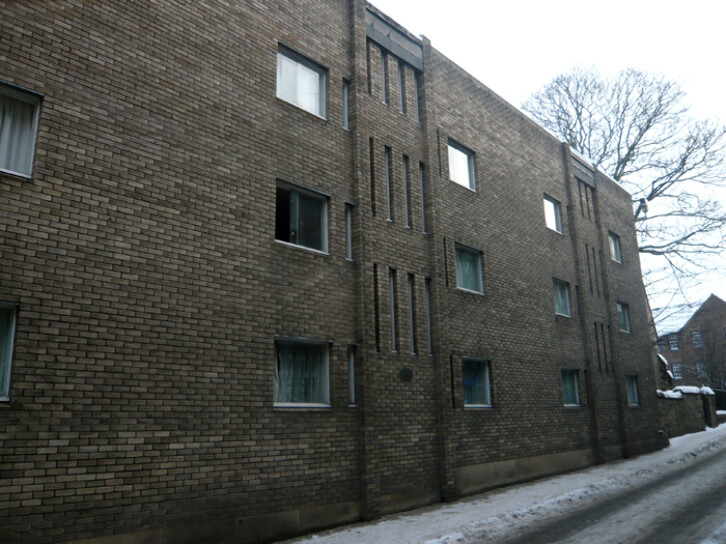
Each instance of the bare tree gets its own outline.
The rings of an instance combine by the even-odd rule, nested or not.
[[[632,69],[624,70],[612,79],[605,79],[597,71],[578,68],[559,76],[530,97],[522,108],[547,129],[593,161],[600,169],[622,185],[632,194],[641,253],[658,257],[646,281],[650,292],[684,291],[685,283],[710,267],[709,255],[716,256],[724,249],[726,238],[726,214],[715,196],[715,189],[726,180],[726,128],[719,123],[695,120],[690,116],[684,93],[678,84],[663,77]]]

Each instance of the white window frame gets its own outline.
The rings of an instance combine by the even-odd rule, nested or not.
[[[680,363],[673,363],[672,366],[672,371],[674,380],[681,380],[683,379],[682,368],[682,364]]]
[[[13,100],[29,104],[33,107],[33,111],[30,129],[30,135],[27,152],[27,162],[22,170],[18,169],[12,169],[4,165],[0,164],[0,172],[30,179],[32,176],[32,171],[34,160],[40,110],[40,106],[42,99],[42,95],[20,87],[0,81],[0,97],[4,97]],[[0,102],[0,127],[2,127],[2,105]],[[2,149],[2,141],[0,140],[0,152]],[[2,136],[2,131],[0,130],[0,139]]]
[[[577,407],[581,406],[579,391],[579,369],[563,368],[562,367],[561,372],[562,402],[565,407]],[[565,397],[565,384],[566,376],[569,380],[570,376],[573,380],[574,385],[575,403],[568,403]]]
[[[545,194],[543,199],[545,222],[546,226],[550,229],[561,234],[563,233],[561,206],[561,202]]]
[[[10,389],[15,337],[18,309],[18,304],[4,303],[0,302],[0,311],[8,312],[10,318],[8,326],[6,330],[0,330],[0,334],[4,336],[5,342],[5,349],[0,354],[0,367],[4,368],[0,385],[0,402],[6,402],[10,400]]]
[[[679,351],[680,348],[679,343],[679,337],[678,333],[673,333],[668,335],[668,339],[669,349],[671,351]]]
[[[701,330],[693,330],[692,332],[691,330],[692,347],[696,349],[701,348],[703,348],[703,339]]]
[[[491,377],[491,360],[469,357],[465,357],[461,359],[462,381],[462,388],[464,405],[465,409],[480,408],[492,408]],[[477,363],[483,365],[484,375],[485,402],[475,403],[468,403],[466,396],[466,388],[464,378],[464,363]]]
[[[277,180],[276,188],[275,211],[275,239],[277,243],[305,249],[314,252],[328,255],[328,212],[329,196],[282,180]],[[282,189],[292,193],[294,192],[312,198],[321,202],[321,215],[320,219],[321,239],[321,247],[319,248],[277,238],[278,222],[277,208],[278,204],[277,199],[277,189]],[[288,237],[292,238],[289,232]]]
[[[611,260],[622,264],[622,253],[620,237],[612,232],[609,232],[608,234],[610,254]]]
[[[458,143],[453,140],[449,139],[447,144],[448,148],[449,179],[453,182],[467,188],[472,191],[476,192],[475,156],[474,152]],[[466,176],[456,172],[452,165],[459,163],[463,155],[466,161]]]
[[[618,301],[617,304],[617,309],[619,325],[620,332],[631,333],[631,323],[629,309],[629,304]],[[625,325],[625,328],[622,326]]]
[[[274,352],[275,356],[274,367],[274,385],[273,406],[280,408],[330,408],[330,378],[329,363],[330,349],[332,342],[327,340],[319,340],[306,338],[288,337],[276,337]],[[323,378],[326,383],[325,399],[321,402],[295,402],[283,400],[281,401],[277,400],[279,383],[278,371],[278,344],[299,345],[308,345],[319,346],[324,349],[323,358]]]
[[[455,257],[456,279],[457,289],[471,293],[484,294],[482,267],[482,251],[457,243],[455,245]],[[474,261],[476,264],[477,284],[477,289],[472,289],[463,286],[464,282],[463,273],[459,264],[459,253],[478,257]]]
[[[572,316],[572,311],[570,295],[570,283],[558,278],[552,278],[553,282],[553,297],[555,310],[555,314],[561,316],[571,318]],[[567,313],[563,313],[559,307],[558,309],[558,291],[565,295],[564,296],[567,306]]]
[[[626,375],[626,387],[628,406],[633,407],[639,406],[639,392],[637,375]]]
[[[703,361],[699,361],[695,363],[696,369],[697,378],[708,378],[708,375],[705,362]]]
[[[276,96],[280,99],[321,118],[326,119],[326,69],[310,59],[286,47],[279,45],[277,55],[277,79]],[[318,95],[317,106],[313,109],[306,106],[300,98],[298,89],[299,71],[302,69],[314,72],[318,75]],[[297,91],[294,96],[288,96],[282,84],[283,65],[286,60],[296,63],[296,77],[294,86]]]

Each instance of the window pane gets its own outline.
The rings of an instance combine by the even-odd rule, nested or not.
[[[464,359],[462,362],[462,375],[465,405],[491,405],[489,375],[489,365],[487,361]]]
[[[0,168],[14,172],[29,175],[31,171],[34,134],[35,105],[6,96],[0,95]]]
[[[624,332],[629,332],[630,330],[629,311],[628,304],[618,303],[617,305],[619,321],[620,330]]]
[[[565,316],[570,316],[569,286],[566,282],[562,282],[558,280],[554,280],[553,283],[555,309],[556,313]]]
[[[459,149],[450,145],[448,146],[449,166],[449,171],[451,180],[462,185],[473,189],[473,177],[471,171],[470,172],[471,164],[470,155]]]
[[[281,53],[278,53],[277,93],[277,96],[292,103],[296,103],[297,91],[297,63]]]
[[[561,373],[562,380],[563,402],[566,405],[579,405],[579,395],[577,385],[577,371],[573,370],[562,370]]]
[[[328,382],[327,353],[327,345],[284,343],[276,343],[277,359],[275,378],[275,402],[288,403],[329,403]]]
[[[277,84],[277,96],[319,116],[324,116],[324,74],[322,70],[294,59],[278,51]]]
[[[559,203],[556,202],[548,198],[544,198],[544,209],[546,224],[547,227],[558,232],[562,232],[561,225]]]
[[[322,236],[323,230],[323,201],[318,198],[300,193],[298,199],[299,204],[297,233],[297,244],[307,247],[323,250],[323,240]]]
[[[671,351],[675,351],[679,350],[679,339],[678,334],[672,334],[668,336],[669,348]]]
[[[320,109],[320,73],[298,63],[298,103],[302,108],[318,115],[322,115]]]
[[[479,252],[458,247],[456,249],[456,263],[457,287],[478,292],[483,292],[481,272],[481,255]]]
[[[618,236],[612,233],[609,234],[609,239],[610,253],[611,259],[616,261],[621,262],[620,240]]]
[[[7,397],[9,394],[9,388],[10,374],[12,355],[12,346],[14,333],[15,319],[15,307],[0,307],[0,397]]]
[[[276,239],[298,245],[327,252],[327,201],[325,197],[279,186],[277,188],[275,235]]]
[[[678,380],[682,379],[682,368],[681,364],[673,364],[673,375],[674,379]]]
[[[639,403],[638,395],[637,376],[626,376],[626,386],[627,392],[628,404],[632,406],[637,406]]]

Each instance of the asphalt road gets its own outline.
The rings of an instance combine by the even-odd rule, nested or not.
[[[497,544],[672,544],[726,544],[726,452],[722,451],[687,466],[586,508],[580,509],[575,508],[571,514],[548,522],[527,532],[520,532],[514,539],[498,540]],[[493,544],[487,540],[478,540],[475,544]]]

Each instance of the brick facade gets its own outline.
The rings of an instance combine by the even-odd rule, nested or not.
[[[32,175],[0,174],[0,306],[14,315],[14,345],[8,398],[0,402],[0,543],[100,542],[108,535],[127,535],[128,542],[257,542],[399,510],[658,448],[661,425],[654,383],[655,360],[629,194],[433,48],[360,0],[292,0],[279,5],[241,1],[196,3],[28,2],[9,3],[0,22],[0,92],[38,93],[40,102]],[[328,398],[321,407],[274,402],[278,343],[302,341],[326,353]],[[280,185],[323,203],[326,247],[315,250],[275,238]],[[287,52],[325,79],[324,109],[319,116],[276,96],[278,51]],[[487,365],[489,405],[466,405],[462,359]],[[481,291],[457,288],[457,253],[481,256]],[[473,189],[450,180],[449,142],[469,152]],[[555,315],[554,280],[567,287],[571,315]],[[544,196],[560,204],[560,232],[545,226]],[[574,375],[579,402],[563,406],[563,368]],[[622,263],[609,257],[609,233],[619,237]],[[628,307],[629,331],[620,331],[617,304]],[[346,209],[351,210],[351,259],[346,258]],[[349,360],[353,351],[355,404],[351,406]],[[636,379],[638,403],[628,403],[627,384]],[[344,128],[343,81],[348,85],[348,129]]]
[[[671,371],[674,376],[673,385],[681,385],[708,386],[719,389],[726,389],[726,302],[712,294],[694,313],[680,329],[659,337],[658,346],[660,352],[667,360]]]

